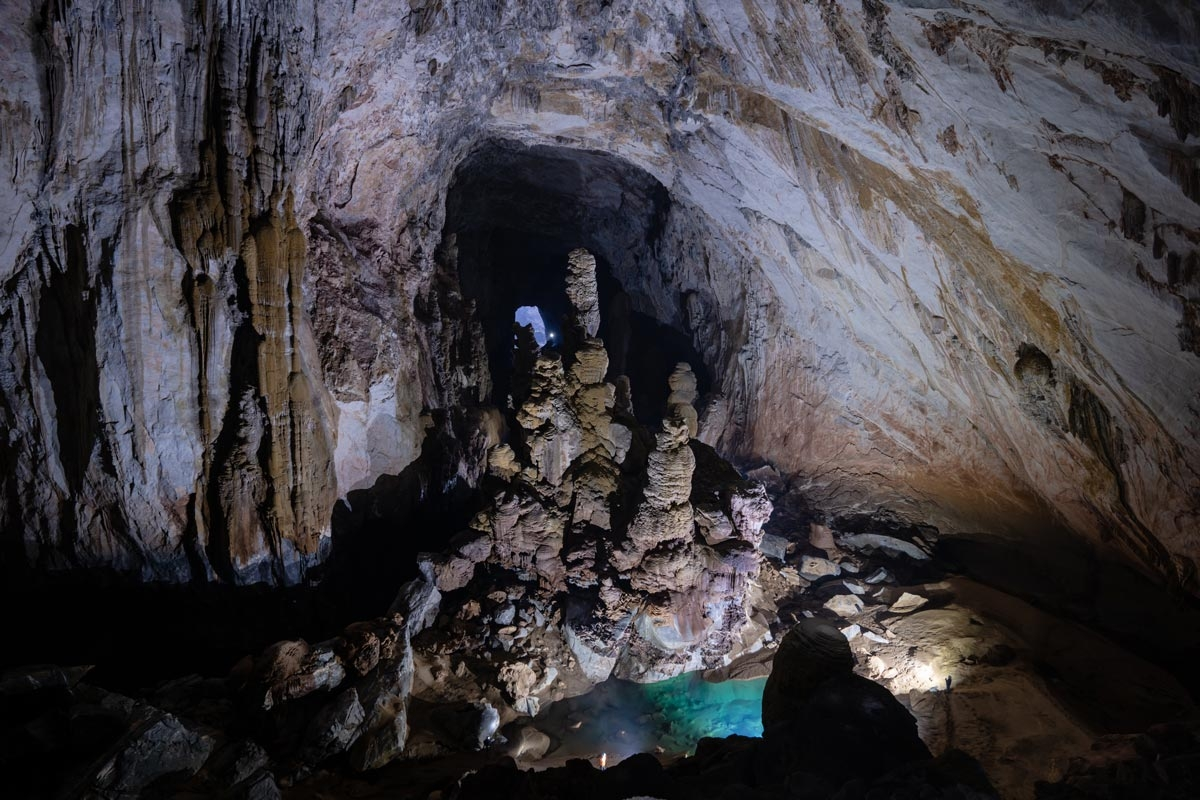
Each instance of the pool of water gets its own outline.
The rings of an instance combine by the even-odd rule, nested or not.
[[[607,752],[610,765],[634,753],[649,752],[668,758],[693,753],[700,738],[734,735],[761,736],[761,700],[766,679],[710,683],[694,673],[653,684],[640,684],[613,679],[600,684],[586,694],[554,704],[530,722],[556,740],[559,745],[547,756],[550,762],[560,763],[571,757],[598,758]]]

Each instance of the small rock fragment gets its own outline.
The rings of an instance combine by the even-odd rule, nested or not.
[[[873,585],[878,584],[889,579],[891,577],[886,569],[881,567],[866,578],[866,583]]]
[[[827,559],[813,556],[804,556],[798,568],[799,575],[809,580],[817,580],[824,577],[840,575],[841,571],[839,565]]]
[[[842,617],[847,618],[862,612],[864,606],[862,600],[856,595],[836,595],[824,603],[825,608]]]
[[[896,602],[891,606],[889,610],[894,613],[901,614],[906,614],[914,612],[923,606],[929,601],[925,598],[905,591]]]

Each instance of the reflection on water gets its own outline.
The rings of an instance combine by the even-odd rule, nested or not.
[[[543,764],[558,763],[574,757],[599,758],[601,753],[607,753],[610,766],[637,752],[657,753],[667,758],[692,753],[700,738],[734,735],[761,736],[761,700],[766,679],[709,683],[694,673],[653,684],[639,684],[613,679],[597,686],[590,693],[554,704],[531,722],[560,742]]]

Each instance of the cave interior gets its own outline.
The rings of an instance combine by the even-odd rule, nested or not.
[[[1117,731],[1161,723],[1198,689],[1191,665],[1197,650],[1196,611],[1127,566],[1097,559],[1094,550],[1052,530],[1022,546],[984,535],[938,540],[938,530],[877,514],[848,515],[828,522],[844,537],[838,544],[790,534],[798,524],[822,519],[786,481],[768,487],[779,514],[766,524],[772,600],[759,610],[768,642],[798,623],[809,637],[833,635],[842,646],[867,634],[884,643],[898,634],[875,616],[847,627],[838,616],[862,611],[859,595],[869,591],[895,611],[908,602],[943,609],[931,628],[908,632],[912,640],[949,646],[957,624],[1041,630],[1019,655],[1011,638],[985,637],[987,649],[959,654],[965,665],[991,664],[1023,691],[1030,672],[1051,687],[1045,702],[1070,708],[1073,721],[1090,731]],[[670,193],[648,173],[605,154],[489,139],[463,159],[448,188],[438,261],[447,290],[466,299],[463,313],[481,334],[491,392],[480,394],[472,421],[491,408],[500,409],[503,445],[522,424],[509,392],[520,360],[513,314],[519,306],[536,306],[553,336],[537,352],[569,371],[586,339],[566,290],[568,262],[580,246],[594,255],[599,330],[608,363],[601,382],[626,376],[634,389],[628,422],[654,431],[679,401],[668,381],[681,361],[692,368],[695,393],[684,403],[701,409],[713,385],[712,370],[693,343],[682,296],[654,297],[663,230],[673,210]],[[162,698],[189,681],[225,686],[254,672],[246,685],[261,693],[263,660],[299,675],[315,667],[302,659],[281,667],[280,644],[343,641],[357,620],[399,608],[414,584],[431,580],[429,553],[451,549],[486,501],[490,478],[444,480],[468,456],[453,434],[428,435],[418,462],[339,503],[334,513],[334,551],[304,587],[139,585],[99,570],[84,576],[22,576],[9,591],[27,604],[8,663],[94,664],[89,680],[109,691]],[[596,766],[640,763],[639,751],[691,765],[702,738],[763,735],[768,705],[787,703],[764,693],[768,648],[717,667],[650,682],[617,677],[556,692],[533,726],[525,715],[539,705],[498,696],[496,672],[479,698],[457,684],[440,698],[427,686],[406,701],[410,746],[440,766],[418,777],[397,766],[383,782],[389,791],[460,779],[464,763],[480,766],[503,753],[550,772],[575,758]],[[953,690],[969,697],[977,677],[948,660],[938,666],[901,657],[868,674],[910,688],[902,697],[905,717],[880,745],[883,762],[911,744],[919,755],[954,745],[954,731],[936,720]],[[436,654],[447,647],[447,611],[460,603],[459,617],[478,612],[481,586],[532,596],[543,577],[481,563],[473,584],[451,586],[431,627],[407,635]],[[297,724],[256,715],[250,728],[276,758],[295,750],[295,738],[276,727]],[[679,642],[706,628],[705,612],[689,605],[671,621]],[[577,622],[580,617],[576,587],[559,584],[547,606]],[[841,714],[856,737],[864,734],[845,707],[796,709],[797,716]],[[808,733],[775,730],[774,741],[821,751]],[[431,655],[414,680],[429,684],[452,663]],[[710,447],[693,442],[698,471],[723,462]],[[1147,698],[1147,686],[1168,673],[1178,682],[1160,696]],[[1114,665],[1079,677],[1066,674],[1094,657]],[[758,465],[743,463],[705,481],[738,480]],[[1041,352],[1018,359],[1017,372],[1045,369]],[[313,695],[296,705],[298,719],[310,719],[320,706]],[[642,476],[628,504],[644,503],[649,485]],[[63,368],[78,368],[81,356],[71,351],[55,361]],[[680,313],[658,320],[655,310],[673,306]],[[515,616],[501,607],[494,618],[506,623]],[[907,727],[920,719],[922,744]],[[446,754],[474,750],[467,763]],[[863,686],[839,686],[836,692],[863,692]],[[467,781],[463,797],[482,789]],[[639,435],[652,451],[653,435]]]
[[[908,797],[1049,799],[1200,796],[1200,615],[1193,565],[1157,540],[1129,499],[1134,452],[1187,457],[1172,439],[1153,452],[1107,394],[1108,406],[1047,342],[1001,349],[980,331],[973,344],[948,333],[935,346],[999,366],[1019,408],[979,413],[1013,437],[985,441],[979,463],[1020,463],[1023,444],[1044,439],[1063,449],[1007,488],[904,482],[979,493],[979,516],[957,530],[839,489],[838,480],[868,460],[890,411],[866,420],[851,404],[889,391],[883,383],[833,397],[819,381],[847,365],[838,352],[775,369],[771,325],[832,285],[854,296],[852,272],[821,267],[813,245],[731,192],[649,167],[564,135],[526,135],[498,125],[438,151],[449,166],[425,189],[423,224],[355,220],[353,191],[321,186],[307,200],[274,190],[256,214],[233,220],[272,168],[230,155],[207,127],[201,176],[174,189],[165,211],[181,274],[176,307],[199,385],[170,412],[189,415],[222,391],[223,428],[160,448],[196,465],[194,479],[161,514],[184,533],[134,530],[113,509],[127,493],[172,483],[165,469],[145,480],[122,469],[151,451],[143,420],[111,419],[124,390],[113,369],[168,372],[163,355],[138,350],[114,307],[152,256],[49,214],[31,274],[4,284],[8,295],[36,287],[20,308],[0,305],[0,333],[23,332],[24,344],[0,338],[0,421],[17,420],[17,399],[47,418],[45,450],[22,456],[28,430],[0,437],[0,512],[7,642],[0,659],[1,793],[17,797],[472,798]],[[1168,222],[1144,238],[1148,209],[1121,185],[1121,219],[1105,217],[1113,235],[1163,252],[1167,281],[1136,275],[1178,317],[1183,350],[1194,318],[1196,261],[1166,251],[1200,235]],[[772,462],[749,414],[771,415],[775,437],[812,435],[800,417],[825,403],[846,405],[831,425],[866,432],[806,474]],[[996,496],[1028,498],[1031,485],[1069,471],[1065,451],[1090,464],[1087,513],[1070,516],[1041,495],[1022,522],[991,530]],[[270,562],[288,550],[308,487],[333,497],[316,545],[293,573]],[[1157,69],[1152,97],[1186,144],[1200,89]],[[804,170],[794,118],[756,95],[731,93],[759,136],[779,119],[796,176]],[[338,263],[339,300],[371,324],[350,325],[304,269]],[[873,111],[872,124],[904,127],[920,120],[891,93]],[[63,512],[38,530],[25,489],[42,483]],[[1183,143],[1167,166],[1196,201],[1195,148]],[[186,250],[202,251],[244,225],[247,239],[197,271]],[[849,174],[859,158],[809,132],[835,168]],[[89,555],[147,543],[136,569]],[[898,73],[909,69],[879,30],[868,45]],[[157,546],[183,564],[165,581],[146,564]],[[421,36],[443,5],[412,3],[410,23]],[[548,335],[539,342],[513,316],[534,306]],[[769,275],[776,245],[808,271]],[[257,87],[240,101],[261,128],[268,103]],[[933,50],[953,43],[934,16],[921,18]],[[415,429],[412,458],[373,467]],[[936,470],[941,442],[928,443],[910,471]],[[678,160],[695,142],[677,127],[664,145]],[[731,219],[746,220],[747,242],[719,242]],[[239,574],[232,539],[260,543]],[[772,279],[805,285],[786,301],[768,293]],[[947,394],[991,391],[973,372]],[[312,458],[328,485],[298,486]],[[215,99],[199,127],[218,125],[228,111]],[[960,148],[953,124],[935,138],[953,156]],[[819,376],[802,398],[788,370]],[[1129,76],[1110,69],[1101,81],[1120,95]],[[452,69],[434,56],[420,68],[432,80]],[[194,220],[179,195],[212,200]],[[968,196],[955,225],[983,217]],[[347,86],[338,113],[364,100]],[[89,524],[116,542],[87,543]],[[257,34],[251,60],[270,61]],[[973,59],[992,57],[968,35]],[[359,482],[335,487],[340,468]]]

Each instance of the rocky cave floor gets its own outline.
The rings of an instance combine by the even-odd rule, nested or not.
[[[263,711],[260,697],[282,673],[271,674],[271,650],[228,671],[172,677],[131,691],[103,664],[94,682],[87,667],[27,667],[6,671],[0,686],[4,725],[3,761],[16,796],[287,797],[974,797],[1194,797],[1200,776],[1200,729],[1184,663],[1174,675],[1085,626],[953,571],[928,529],[885,527],[877,521],[870,533],[811,523],[800,538],[768,534],[753,606],[774,611],[764,647],[702,677],[707,681],[759,682],[770,673],[779,640],[800,620],[822,621],[840,630],[854,656],[853,672],[884,687],[913,715],[921,740],[938,759],[904,759],[904,738],[824,717],[814,726],[823,739],[836,744],[819,765],[810,762],[783,782],[770,774],[776,759],[755,751],[762,741],[737,735],[739,723],[758,717],[757,693],[718,708],[705,735],[724,737],[685,741],[696,730],[667,717],[628,682],[613,680],[586,694],[552,703],[532,718],[506,710],[506,725],[477,751],[468,744],[480,723],[462,708],[439,715],[438,703],[414,700],[407,723],[418,731],[402,757],[373,772],[357,773],[345,752],[311,764],[296,753],[336,739],[344,720],[311,721],[321,690]],[[414,697],[446,695],[447,677],[428,654],[418,654]],[[781,529],[795,496],[761,473],[771,487]],[[811,740],[796,746],[812,752]]]

